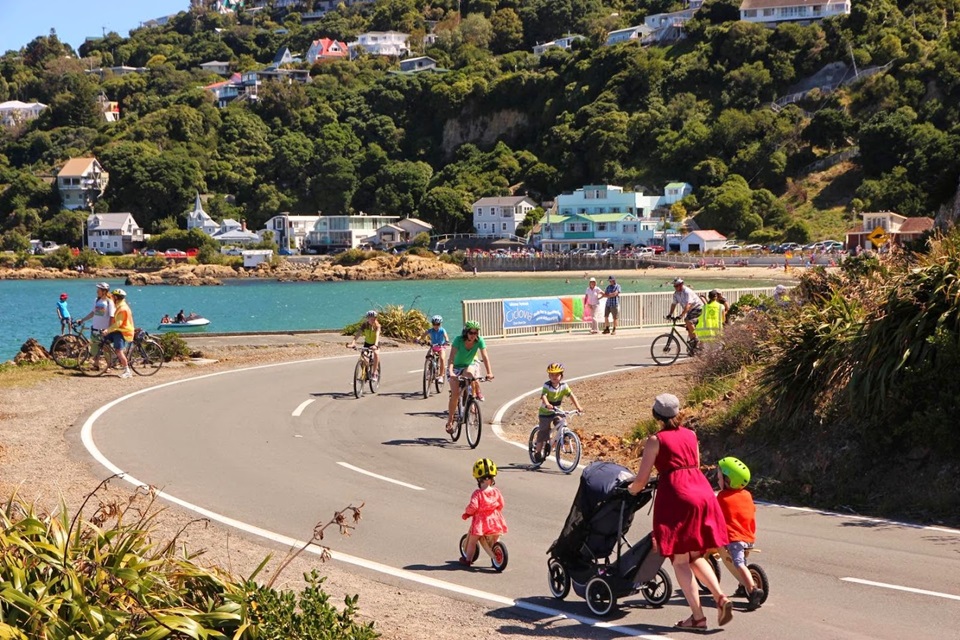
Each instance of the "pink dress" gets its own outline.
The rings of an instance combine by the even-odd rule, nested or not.
[[[507,532],[507,526],[502,514],[504,502],[501,492],[493,485],[484,490],[478,489],[473,492],[469,503],[465,509],[464,516],[473,516],[469,532],[472,535],[481,536],[495,534],[503,534]]]
[[[662,430],[657,435],[660,445],[655,464],[659,474],[659,482],[654,503],[653,518],[653,534],[661,554],[666,557],[681,553],[698,552],[728,544],[727,527],[717,499],[709,482],[698,466],[698,445],[695,433],[684,427],[673,430]]]

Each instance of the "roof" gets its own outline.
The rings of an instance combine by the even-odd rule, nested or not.
[[[57,174],[62,175],[68,176],[73,175],[80,176],[90,168],[91,163],[96,162],[96,159],[92,157],[87,157],[85,158],[73,158],[67,161]]]
[[[400,221],[400,223],[404,223],[404,222],[412,224],[415,226],[418,226],[428,230],[433,229],[433,225],[432,224],[417,218],[405,218]]]
[[[12,101],[0,102],[0,110],[18,110],[34,108],[36,107],[45,108],[47,105],[37,102],[25,103],[18,100],[10,100]]]
[[[916,217],[912,218],[908,218],[901,226],[898,232],[902,234],[911,233],[922,233],[933,229],[934,225],[934,219],[927,217]]]
[[[843,0],[832,1],[830,0],[743,0],[740,6],[740,11],[752,9],[759,9],[789,7],[802,6],[800,7],[811,6],[820,6],[828,4],[844,4]]]
[[[87,225],[89,230],[94,228],[104,230],[114,229],[118,230],[122,229],[127,220],[133,216],[130,212],[124,213],[103,213],[91,214],[87,219]],[[134,225],[136,223],[134,218]]]
[[[526,200],[527,202],[534,203],[526,196],[514,196],[510,197],[489,197],[481,198],[472,204],[475,206],[515,206]]]
[[[222,242],[229,241],[259,241],[260,239],[259,235],[253,232],[243,230],[238,228],[214,234],[210,237]]]
[[[231,63],[225,61],[212,60],[214,61],[210,61],[202,63],[199,66],[203,67],[208,66],[219,66],[228,65]]]
[[[382,226],[376,230],[378,234],[379,233],[386,230],[399,231],[404,231],[404,229],[394,224],[389,224],[389,223]]]
[[[673,188],[682,189],[690,185],[684,182],[671,182],[666,185],[667,190],[668,189]]]
[[[693,236],[706,241],[722,241],[727,239],[725,236],[714,230],[700,230],[689,233],[684,239]]]

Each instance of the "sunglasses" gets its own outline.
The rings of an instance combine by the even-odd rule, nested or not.
[[[467,335],[478,335],[479,333],[480,332],[473,330],[475,331],[469,331],[468,330]]]

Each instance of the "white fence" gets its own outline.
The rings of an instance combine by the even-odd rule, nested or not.
[[[464,322],[471,321],[478,322],[482,328],[482,334],[487,337],[505,337],[562,333],[571,333],[577,331],[589,331],[591,322],[563,322],[554,324],[511,328],[504,328],[504,300],[539,300],[572,297],[577,299],[578,295],[508,299],[466,300],[462,302]],[[668,292],[640,293],[620,293],[618,328],[639,328],[668,325],[666,318],[673,301],[673,290]],[[764,296],[772,296],[774,287],[755,287],[720,291],[731,306],[745,295]],[[598,310],[598,315],[603,313],[604,301],[601,300]]]

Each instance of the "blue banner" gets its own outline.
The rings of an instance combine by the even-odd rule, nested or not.
[[[545,299],[508,299],[503,301],[504,328],[513,328],[548,325],[560,323],[564,320],[564,311],[561,299],[557,298],[547,298]]]

